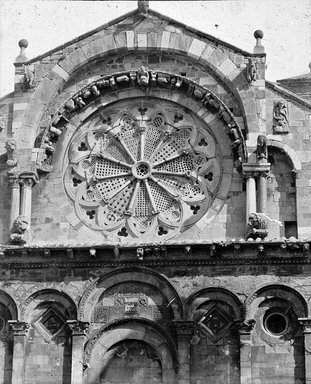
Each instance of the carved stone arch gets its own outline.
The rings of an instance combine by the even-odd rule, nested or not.
[[[94,333],[88,341],[85,346],[83,362],[87,368],[84,373],[83,384],[92,384],[100,375],[102,367],[100,364],[108,350],[114,345],[122,341],[131,340],[137,340],[142,341],[151,346],[157,353],[161,361],[163,369],[163,377],[162,382],[168,384],[174,384],[178,358],[176,346],[170,335],[159,326],[151,321],[133,318],[131,319],[122,319],[104,326]]]
[[[15,301],[8,293],[3,290],[0,290],[0,303],[4,305],[9,311],[11,314],[11,318],[12,320],[16,320],[19,318],[19,314],[17,305]]]
[[[267,144],[269,146],[277,148],[284,152],[287,157],[288,157],[293,168],[292,170],[295,174],[300,172],[302,168],[301,161],[297,153],[288,145],[280,141],[268,137]]]
[[[263,302],[271,299],[280,300],[288,302],[293,309],[297,317],[308,317],[308,306],[306,301],[300,292],[286,285],[278,284],[272,284],[270,285],[266,285],[261,287],[249,296],[245,302],[245,306],[246,320],[254,318],[256,311]]]
[[[112,286],[126,282],[137,282],[150,285],[154,287],[162,293],[166,297],[167,301],[173,312],[174,320],[178,320],[183,318],[183,307],[182,302],[178,293],[169,280],[164,276],[148,268],[139,267],[132,267],[130,268],[118,268],[102,276],[90,283],[84,292],[79,303],[78,318],[79,320],[88,322],[95,306],[101,294],[107,289]]]
[[[230,305],[234,312],[234,321],[240,321],[244,319],[244,310],[243,305],[237,296],[233,293],[227,289],[222,287],[207,287],[191,294],[187,299],[185,304],[186,312],[185,316],[187,320],[192,320],[193,315],[198,308],[204,303],[208,301],[220,301]]]
[[[225,155],[229,155],[228,151],[233,153],[235,160],[239,160],[237,164],[239,170],[242,161],[246,160],[246,144],[240,128],[231,112],[226,106],[213,92],[193,81],[179,75],[162,71],[154,72],[141,67],[136,71],[132,71],[109,74],[85,86],[74,95],[55,113],[50,125],[46,129],[42,139],[37,165],[39,171],[48,172],[52,169],[53,155],[56,145],[64,130],[67,130],[66,135],[67,137],[94,113],[108,105],[127,98],[142,97],[153,97],[172,101],[185,107],[193,112],[208,125],[219,123],[217,128],[223,130],[231,143],[231,149],[225,151]],[[213,131],[217,136],[216,125]],[[142,79],[145,75],[145,84]],[[74,122],[70,121],[74,116]]]
[[[76,305],[73,299],[66,293],[53,289],[44,289],[33,293],[28,297],[21,303],[19,308],[20,314],[20,321],[27,321],[31,318],[31,314],[34,309],[41,303],[48,302],[53,302],[61,306],[66,310],[66,314],[68,317],[68,319],[77,319],[77,310]]]

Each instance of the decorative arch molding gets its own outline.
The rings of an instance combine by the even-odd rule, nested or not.
[[[37,161],[37,169],[42,172],[48,172],[52,171],[53,155],[57,142],[65,129],[71,126],[73,118],[75,125],[79,125],[95,112],[110,104],[122,99],[137,97],[150,97],[161,98],[175,102],[192,110],[197,116],[208,124],[214,120],[218,121],[224,132],[228,136],[236,166],[240,170],[241,164],[246,158],[246,146],[241,130],[231,112],[225,105],[214,93],[185,77],[161,71],[155,72],[142,67],[135,71],[121,72],[104,76],[81,89],[63,105],[53,117],[50,126],[46,128],[43,136]]]
[[[295,173],[299,173],[300,172],[302,168],[301,161],[297,153],[288,145],[278,140],[270,138],[268,135],[267,145],[273,147],[277,148],[284,152],[288,157],[292,165],[294,174]]]
[[[79,302],[78,319],[81,321],[89,321],[94,307],[103,291],[112,286],[118,284],[131,281],[132,282],[138,282],[151,285],[160,290],[167,300],[172,309],[174,317],[174,320],[179,320],[183,318],[183,308],[181,299],[178,293],[167,278],[150,269],[141,267],[141,268],[134,267],[132,268],[118,268],[100,277],[96,280],[90,283],[84,292]]]
[[[163,369],[163,382],[170,384],[174,383],[175,374],[178,362],[176,346],[171,337],[164,329],[149,320],[133,318],[118,320],[102,327],[92,335],[86,344],[84,352],[83,363],[89,368],[85,371],[83,383],[88,384],[93,383],[100,375],[102,367],[98,362],[102,361],[107,351],[114,345],[125,340],[137,340],[142,341],[151,346],[157,353],[161,361]]]
[[[2,290],[0,290],[0,303],[4,305],[8,309],[11,314],[12,318],[12,320],[17,320],[19,315],[18,312],[18,308],[16,303],[14,299],[6,292]]]
[[[38,298],[42,302],[49,302],[54,301],[63,306],[67,311],[70,319],[77,319],[77,309],[73,299],[67,294],[63,292],[52,289],[44,289],[36,292],[27,297],[20,305],[19,309],[20,315],[20,320],[27,322],[28,318],[31,314],[34,309],[38,304]]]
[[[308,307],[307,303],[302,295],[296,290],[288,286],[280,284],[275,284],[271,285],[263,286],[249,296],[245,302],[245,306],[246,320],[253,319],[256,311],[260,304],[265,301],[269,299],[277,299],[289,302],[291,305],[297,317],[308,317]]]
[[[230,291],[225,288],[221,287],[207,287],[197,291],[190,295],[185,304],[185,308],[187,309],[185,316],[187,320],[192,320],[192,317],[197,308],[202,305],[202,304],[212,300],[215,301],[221,301],[231,306],[234,312],[235,316],[235,321],[242,321],[244,318],[244,310],[243,305],[236,295]]]

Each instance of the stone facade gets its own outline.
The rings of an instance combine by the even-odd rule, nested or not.
[[[262,31],[255,31],[256,46],[252,54],[149,10],[147,2],[141,2],[139,9],[29,61],[25,58],[26,41],[20,41],[21,52],[15,63],[15,91],[0,100],[0,242],[0,382],[7,384],[123,384],[127,383],[204,384],[238,384],[311,383],[310,251],[311,143],[311,104],[305,99],[265,79],[266,56],[261,43]]]

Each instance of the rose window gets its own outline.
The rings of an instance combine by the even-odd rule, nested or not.
[[[76,214],[83,223],[94,230],[101,231],[110,238],[164,239],[174,236],[182,230],[187,229],[201,219],[210,206],[216,194],[221,179],[220,156],[218,145],[213,135],[205,124],[189,111],[182,110],[174,103],[157,100],[142,100],[136,98],[135,102],[120,102],[104,109],[94,115],[80,127],[70,144],[68,152],[68,164],[65,175],[65,185],[67,193],[74,203]]]

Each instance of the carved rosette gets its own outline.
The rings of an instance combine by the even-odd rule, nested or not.
[[[152,99],[144,100],[137,99],[130,103],[125,101],[105,109],[83,125],[70,144],[68,153],[69,163],[65,173],[65,188],[70,199],[74,202],[76,214],[83,223],[92,229],[100,231],[111,238],[141,238],[145,236],[161,239],[169,238],[196,223],[207,211],[215,197],[221,178],[221,158],[216,141],[205,125],[189,112],[181,113],[178,107],[172,103]]]
[[[89,323],[87,322],[83,322],[75,320],[67,320],[67,324],[69,327],[71,331],[73,336],[84,336],[87,334],[89,327]]]
[[[13,330],[14,337],[15,336],[27,336],[31,325],[29,323],[16,321],[17,320],[9,320],[8,322]]]

